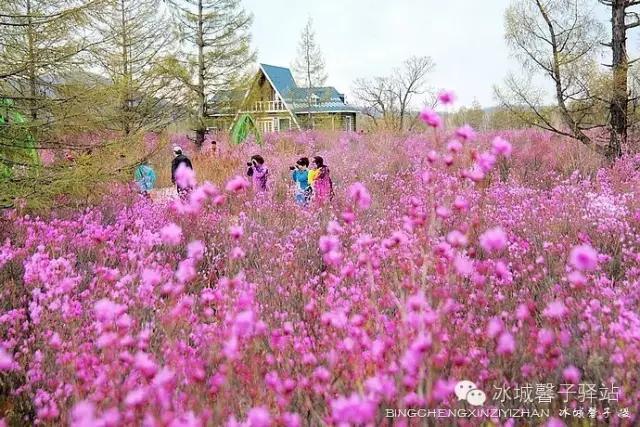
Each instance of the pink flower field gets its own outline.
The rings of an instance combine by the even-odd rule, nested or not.
[[[596,409],[581,422],[631,426],[640,422],[640,158],[627,157],[600,169],[586,152],[548,134],[527,130],[497,134],[477,133],[469,127],[445,131],[431,111],[424,120],[439,127],[411,135],[307,132],[270,136],[262,148],[248,143],[238,148],[219,141],[217,150],[193,154],[197,185],[187,201],[139,198],[129,186],[115,185],[101,204],[79,211],[55,209],[45,218],[14,211],[6,213],[0,224],[0,408],[8,425],[130,426],[309,426],[444,425],[570,425],[577,421],[565,414]],[[296,206],[288,167],[300,156],[323,155],[333,178],[335,197],[329,205]],[[255,192],[244,177],[244,163],[251,154],[262,154],[270,171],[267,193]],[[392,415],[414,410],[476,410],[484,413],[443,420]],[[482,407],[457,395],[456,384],[468,380],[487,397]],[[542,412],[539,417],[519,418],[513,409]],[[155,169],[169,169],[168,161],[159,159]]]

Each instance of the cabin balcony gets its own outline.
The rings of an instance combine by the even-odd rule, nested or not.
[[[271,112],[286,111],[285,104],[279,100],[274,101],[258,101],[253,104],[252,109],[248,110],[251,112]]]

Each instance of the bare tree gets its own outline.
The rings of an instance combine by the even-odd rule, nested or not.
[[[435,65],[431,58],[427,56],[418,57],[414,56],[409,58],[403,62],[402,66],[396,69],[392,76],[391,83],[392,92],[397,101],[399,121],[398,129],[403,131],[405,118],[412,101],[415,95],[421,95],[425,93],[425,80],[427,75],[434,69]]]
[[[362,78],[355,80],[353,89],[355,98],[362,107],[361,112],[371,119],[376,128],[388,127],[395,128],[394,122],[397,115],[395,100],[390,89],[391,86],[388,77],[378,77],[371,79],[366,79]]]
[[[535,119],[531,124],[575,139],[603,154],[607,150],[593,141],[585,132],[593,127],[602,127],[603,123],[594,123],[595,112],[604,99],[590,83],[596,79],[597,71],[595,66],[603,29],[595,17],[592,9],[587,7],[584,0],[515,0],[506,11],[506,39],[516,57],[520,60],[527,75],[524,79],[510,75],[505,82],[506,88],[496,88],[496,94],[504,106],[518,116],[523,112],[522,105],[534,112]],[[556,109],[551,111],[545,107],[543,91],[530,86],[533,76],[542,76],[552,83]],[[562,124],[558,124],[552,115],[557,112]]]
[[[184,85],[191,94],[196,112],[195,119],[196,145],[203,145],[206,131],[207,107],[209,95],[234,85],[248,65],[254,60],[255,56],[249,45],[252,16],[242,9],[239,0],[169,0],[178,21],[178,30],[184,49],[172,62],[167,62],[166,70],[171,70],[176,78]]]
[[[327,76],[324,59],[320,48],[316,42],[311,18],[309,18],[301,34],[298,48],[297,57],[292,67],[298,81],[303,81],[306,89],[306,97],[308,113],[308,120],[307,127],[312,125],[311,117],[312,103],[314,94],[311,88],[324,86]]]
[[[399,131],[404,130],[407,116],[415,97],[426,93],[426,78],[435,66],[431,58],[426,56],[412,57],[406,60],[388,76],[377,77],[370,79],[357,79],[354,83],[354,95],[362,107],[364,114],[371,118],[376,127],[385,127]]]

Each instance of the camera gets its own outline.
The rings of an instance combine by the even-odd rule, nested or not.
[[[253,163],[251,162],[247,162],[246,165],[250,167],[254,166],[253,165]]]
[[[296,167],[295,166],[291,166],[288,168],[292,171],[296,169]]]

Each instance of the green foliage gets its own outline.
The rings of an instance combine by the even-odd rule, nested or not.
[[[174,71],[173,78],[182,85],[186,93],[187,104],[191,107],[193,124],[196,131],[196,144],[203,144],[208,112],[209,95],[235,86],[242,77],[247,66],[256,58],[250,46],[250,35],[249,31],[252,21],[252,16],[243,10],[239,0],[168,0],[177,23],[178,37],[181,48],[174,60],[167,61],[165,71]]]
[[[451,116],[451,121],[452,125],[458,127],[467,124],[478,130],[485,130],[485,113],[478,101],[474,100],[470,108],[462,107]]]

